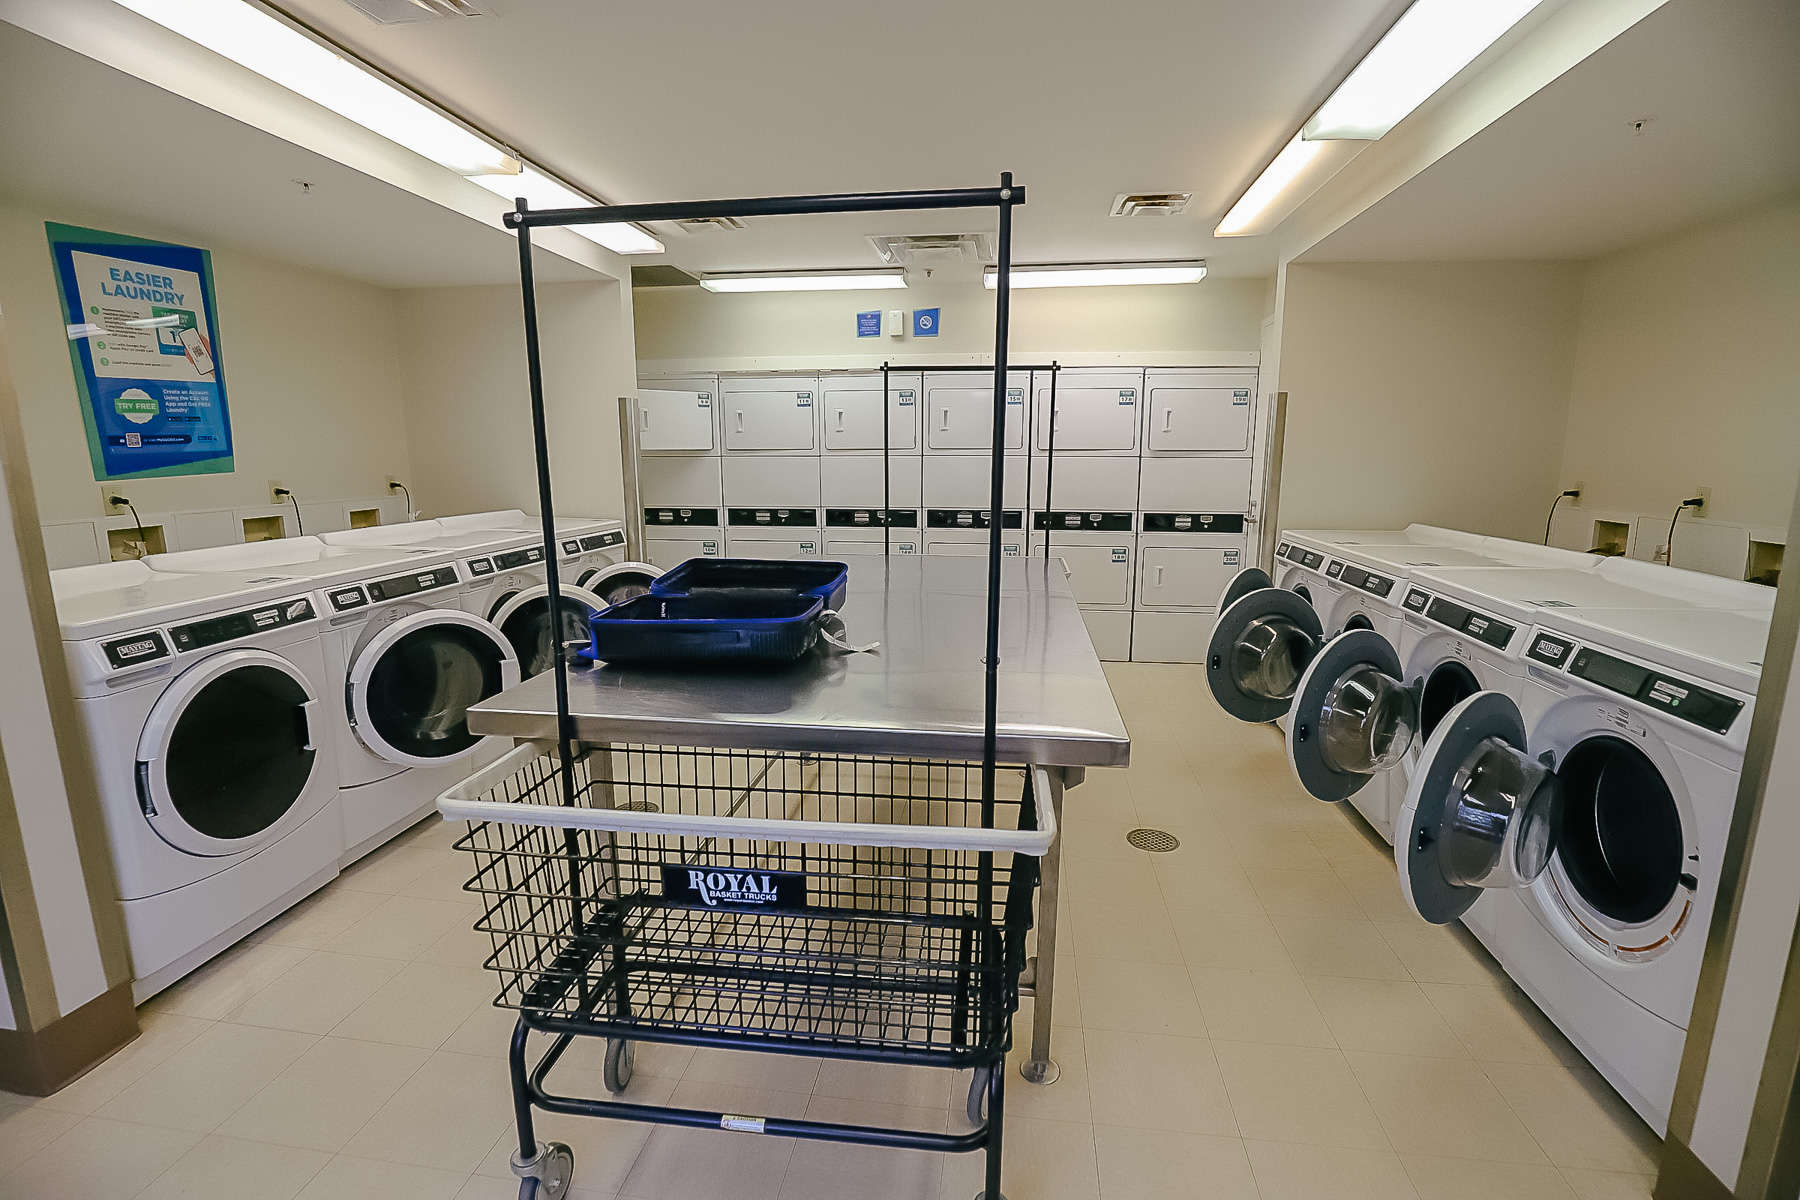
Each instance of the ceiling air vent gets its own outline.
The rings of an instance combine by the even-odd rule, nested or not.
[[[690,233],[704,233],[714,231],[738,231],[747,227],[740,219],[726,216],[715,216],[679,220],[674,223],[684,231]]]
[[[964,234],[887,235],[870,237],[869,241],[882,263],[892,266],[933,269],[959,265],[980,265],[991,261],[988,238],[985,234],[970,233]]]
[[[486,1],[464,0],[344,0],[348,5],[378,25],[394,25],[469,18],[493,15],[492,8]]]
[[[1111,211],[1112,216],[1118,217],[1163,215],[1170,216],[1182,213],[1192,200],[1192,192],[1162,192],[1158,193],[1121,193],[1116,196]]]

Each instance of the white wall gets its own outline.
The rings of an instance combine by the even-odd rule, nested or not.
[[[1698,484],[1714,489],[1708,515],[1714,520],[1784,530],[1800,466],[1800,223],[1800,201],[1793,201],[1740,219],[1691,231],[1595,261],[1585,269],[1560,478],[1585,483],[1582,508],[1667,513]]]
[[[407,290],[398,294],[398,325],[407,423],[411,435],[414,499],[427,516],[502,508],[538,509],[520,290],[515,286]],[[540,345],[556,510],[563,515],[614,516],[623,510],[617,397],[635,390],[630,289],[608,282],[542,285],[538,290]]]
[[[992,355],[994,294],[975,282],[915,285],[904,290],[721,295],[690,287],[637,289],[637,355],[646,370],[693,364],[748,369],[775,364],[829,366],[879,365],[883,358],[926,355],[943,362],[959,362]],[[1209,279],[1191,286],[1015,290],[1009,353],[1018,360],[1059,358],[1064,362],[1109,357],[1198,364],[1226,351],[1241,356],[1255,351],[1271,284],[1267,279]],[[936,338],[856,338],[856,312],[941,308],[941,332]]]
[[[91,468],[44,226],[50,220],[202,246],[212,251],[219,317],[219,340],[234,433],[235,474],[129,481],[129,493],[142,514],[266,504],[272,477],[295,491],[300,500],[380,496],[386,474],[411,475],[395,335],[394,292],[258,257],[94,212],[0,207],[0,305],[8,317],[14,371],[41,519],[46,523],[101,515],[99,491]]]
[[[1578,268],[1567,263],[1288,264],[1283,289],[1278,383],[1262,386],[1289,392],[1280,516],[1283,526],[1392,528],[1417,520],[1501,536],[1537,539],[1557,478],[1578,295]]]

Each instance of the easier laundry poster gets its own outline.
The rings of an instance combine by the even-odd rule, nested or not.
[[[232,472],[233,449],[210,257],[206,250],[46,222],[93,469],[96,480]]]

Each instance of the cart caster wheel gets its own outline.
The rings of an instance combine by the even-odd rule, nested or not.
[[[633,1076],[635,1053],[633,1042],[612,1037],[608,1041],[603,1067],[603,1083],[607,1090],[614,1095],[622,1094],[629,1085]]]
[[[966,1102],[966,1113],[971,1125],[980,1128],[986,1124],[988,1112],[988,1089],[992,1071],[992,1067],[979,1067],[974,1070]]]
[[[530,1168],[523,1168],[515,1161],[513,1168],[515,1173],[530,1172],[521,1176],[519,1200],[564,1200],[571,1185],[574,1162],[573,1150],[563,1142],[539,1143],[539,1154]]]

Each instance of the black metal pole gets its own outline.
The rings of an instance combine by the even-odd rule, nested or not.
[[[1045,557],[1047,563],[1050,555],[1053,519],[1053,479],[1055,456],[1057,388],[1058,365],[1053,361],[1051,369],[1049,408],[1050,420],[1047,443],[1045,507],[1044,511],[1045,529]]]
[[[890,511],[891,500],[890,485],[890,462],[889,405],[890,367],[888,361],[882,363],[883,399],[881,414],[882,428],[883,503],[882,515],[884,558],[891,556]]]
[[[544,545],[557,717],[557,750],[563,805],[576,807],[572,746],[573,730],[569,706],[566,652],[563,645],[561,593],[543,390],[530,225],[522,222],[517,228],[530,400],[538,494]],[[571,904],[571,933],[580,930],[583,918],[579,836],[574,830],[565,830],[564,845],[569,864],[568,892]],[[522,196],[516,200],[520,214],[527,212],[527,201]]]
[[[651,223],[720,216],[745,217],[989,207],[1024,202],[1024,188],[951,189],[747,198],[552,209],[504,214],[503,222],[511,228],[604,223]]]
[[[1012,245],[1012,173],[1002,172],[998,221],[995,317],[994,387],[990,495],[985,664],[985,697],[982,774],[982,819],[984,828],[993,825],[996,758],[997,698],[1004,494],[1004,451],[1008,374],[1007,358],[1010,315],[1010,276]],[[990,918],[984,903],[981,919]]]

